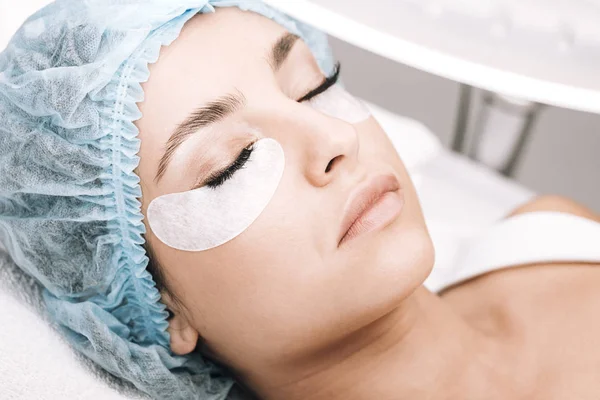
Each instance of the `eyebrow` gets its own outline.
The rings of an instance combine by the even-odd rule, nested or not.
[[[288,32],[280,37],[273,47],[269,56],[268,60],[274,72],[278,71],[282,65],[288,57],[294,45],[299,38],[297,35]]]
[[[159,162],[157,173],[154,181],[158,183],[164,175],[175,152],[188,138],[199,130],[219,122],[238,111],[246,105],[246,99],[241,91],[237,90],[234,92],[218,98],[195,110],[178,126],[167,141],[165,151]],[[288,57],[296,42],[299,38],[298,36],[287,32],[277,40],[271,49],[267,60],[269,64],[274,72],[278,71]]]

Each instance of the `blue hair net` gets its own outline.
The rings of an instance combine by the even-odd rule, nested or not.
[[[58,0],[31,16],[18,31],[0,57],[0,238],[17,265],[41,284],[47,311],[73,346],[112,374],[132,383],[143,392],[160,399],[226,399],[235,381],[220,367],[194,352],[186,356],[178,356],[171,352],[166,308],[147,268],[148,259],[143,246],[145,229],[140,207],[141,188],[134,170],[138,165],[139,133],[133,122],[141,117],[137,104],[145,97],[140,85],[149,78],[148,65],[158,60],[160,48],[176,39],[185,22],[197,13],[214,12],[214,6],[237,6],[269,17],[305,40],[325,74],[333,70],[333,63],[325,35],[268,7],[260,1],[176,0]]]

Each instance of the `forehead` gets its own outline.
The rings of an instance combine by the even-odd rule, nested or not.
[[[198,14],[187,22],[176,40],[170,45],[162,48],[157,62],[149,66],[150,74],[149,80],[142,84],[145,99],[138,105],[143,116],[136,123],[141,141],[140,162],[137,172],[140,176],[146,198],[151,198],[153,175],[167,140],[178,124],[184,120],[195,109],[219,97],[236,90],[246,93],[255,92],[254,87],[264,87],[266,81],[274,79],[267,59],[274,42],[286,32],[285,28],[268,18],[255,13],[241,10],[236,7],[216,8],[216,13]]]
[[[208,101],[244,84],[254,74],[267,73],[265,59],[274,41],[286,31],[283,27],[270,19],[255,13],[240,10],[236,7],[217,8],[216,13],[198,14],[187,22],[178,38],[169,46],[162,49],[157,63],[150,66],[150,79],[143,86],[145,94],[144,106],[152,114],[152,107],[159,106],[162,113],[175,112],[185,100],[190,104],[198,104]]]

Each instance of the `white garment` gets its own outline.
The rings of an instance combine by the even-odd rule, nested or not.
[[[424,284],[431,291],[438,292],[450,286],[480,275],[497,270],[532,263],[567,262],[587,262],[600,263],[600,223],[567,213],[540,211],[516,215],[499,221],[491,226],[480,230],[469,236],[464,237],[459,241],[452,262],[435,268]]]

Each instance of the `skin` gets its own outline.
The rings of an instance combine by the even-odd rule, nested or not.
[[[265,57],[274,43],[286,30],[267,18],[231,7],[191,18],[174,44],[163,48],[158,62],[150,67],[150,80],[143,85],[145,99],[140,105],[143,117],[136,122],[141,140],[139,173],[142,189],[142,212],[157,196],[189,190],[200,173],[218,170],[230,164],[251,139],[238,122],[258,128],[260,137],[272,137],[282,145],[287,160],[282,180],[269,205],[245,232],[221,246],[203,252],[182,252],[160,243],[146,222],[147,237],[179,302],[164,293],[162,299],[175,315],[170,321],[171,350],[186,355],[202,342],[210,356],[224,363],[262,399],[457,399],[530,398],[544,376],[548,382],[571,365],[558,356],[544,355],[553,343],[566,343],[577,320],[557,334],[545,332],[547,343],[534,345],[536,334],[543,328],[528,321],[552,321],[560,326],[561,307],[576,306],[575,297],[563,303],[551,296],[558,283],[553,274],[569,275],[570,286],[559,290],[587,298],[599,274],[592,268],[535,266],[490,274],[458,286],[436,296],[421,286],[434,264],[433,248],[412,182],[385,132],[373,118],[354,125],[323,114],[296,99],[318,86],[323,77],[307,46],[299,40],[281,69],[274,73]],[[403,190],[405,204],[399,217],[382,229],[360,236],[341,248],[336,245],[346,199],[360,182],[379,173],[395,173]],[[180,147],[160,183],[154,179],[166,142],[173,131],[193,110],[237,88],[247,98],[247,106],[210,131],[199,132]],[[600,327],[585,337],[600,350]],[[552,310],[537,296],[552,297]],[[580,371],[598,360],[590,356],[587,364],[577,364]],[[517,283],[505,283],[515,273]],[[498,305],[497,298],[513,300]],[[580,308],[569,317],[577,319]]]

